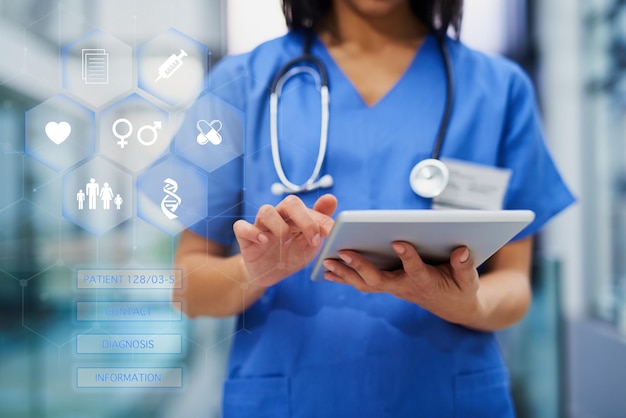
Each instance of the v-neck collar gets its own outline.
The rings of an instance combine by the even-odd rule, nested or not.
[[[433,34],[429,32],[425,35],[424,39],[415,52],[413,57],[409,64],[401,75],[391,87],[391,88],[374,103],[370,105],[364,99],[352,81],[338,64],[326,46],[316,34],[312,46],[312,53],[320,58],[326,65],[330,80],[329,86],[332,97],[333,83],[338,81],[348,86],[351,94],[360,107],[368,109],[374,109],[379,107],[389,100],[390,97],[406,83],[407,76],[416,65],[422,61],[421,57],[431,48],[435,38]]]

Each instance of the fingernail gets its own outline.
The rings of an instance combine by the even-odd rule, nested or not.
[[[339,254],[340,259],[346,263],[346,264],[350,264],[352,262],[352,258],[349,255],[345,254]]]
[[[468,261],[470,257],[470,253],[468,249],[466,247],[465,249],[460,256],[459,261],[462,263],[464,263]]]
[[[334,271],[334,266],[331,262],[327,261],[325,261],[324,260],[323,265],[327,270],[331,272]]]
[[[403,245],[398,243],[394,243],[393,242],[392,247],[397,254],[401,255],[405,253],[405,249]]]
[[[264,244],[268,242],[268,237],[264,234],[260,233],[257,238],[260,243]]]

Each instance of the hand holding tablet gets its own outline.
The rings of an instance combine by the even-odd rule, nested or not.
[[[399,267],[400,261],[390,245],[395,241],[405,241],[414,245],[421,257],[426,261],[433,263],[446,262],[451,251],[460,246],[466,246],[470,249],[476,266],[480,265],[534,220],[534,212],[527,210],[497,210],[493,211],[475,210],[364,210],[339,212],[332,230],[315,263],[311,276],[314,281],[323,280],[324,270],[322,263],[325,258],[338,258],[338,251],[345,249],[358,251],[369,259],[381,269],[387,270]]]

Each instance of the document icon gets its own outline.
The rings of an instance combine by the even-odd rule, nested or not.
[[[109,76],[109,56],[105,49],[82,49],[82,78],[86,84],[108,84]]]

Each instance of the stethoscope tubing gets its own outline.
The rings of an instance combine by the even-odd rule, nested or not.
[[[322,168],[326,152],[328,140],[328,133],[330,100],[327,71],[323,63],[316,57],[310,54],[310,49],[312,41],[312,33],[308,33],[305,42],[305,49],[302,56],[292,59],[278,71],[271,84],[270,103],[270,140],[273,164],[280,181],[271,186],[273,194],[294,193],[313,190],[320,187],[330,187],[332,183],[332,177],[328,175],[320,178]],[[279,148],[278,129],[278,104],[284,84],[292,77],[302,73],[306,73],[312,76],[315,81],[320,94],[321,115],[320,120],[320,136],[318,152],[314,168],[310,177],[301,185],[291,182],[284,171],[281,160]]]
[[[303,55],[291,60],[278,71],[271,84],[270,101],[270,140],[273,164],[280,182],[272,184],[272,192],[277,195],[288,193],[295,193],[314,190],[321,187],[330,187],[333,182],[332,177],[328,174],[320,178],[321,169],[323,165],[328,142],[329,106],[330,99],[327,70],[322,62],[310,53],[313,34],[309,32],[306,35]],[[298,185],[289,180],[283,168],[280,155],[278,135],[278,105],[283,86],[291,77],[303,73],[307,73],[313,77],[319,90],[321,107],[320,142],[314,168],[311,175],[305,183]],[[437,33],[437,39],[443,58],[446,76],[446,98],[444,110],[431,157],[418,163],[411,172],[409,179],[412,188],[418,195],[428,198],[436,197],[446,188],[449,177],[449,171],[446,165],[439,159],[452,112],[454,95],[454,81],[452,65],[444,33]],[[423,185],[417,184],[416,179],[421,179]],[[439,184],[434,184],[435,179],[439,179]]]
[[[444,34],[440,34],[437,36],[443,60],[446,76],[446,101],[436,140],[431,157],[433,159],[439,160],[441,151],[451,116],[454,102],[454,74],[446,40]]]
[[[287,191],[295,193],[302,191],[311,191],[320,175],[326,152],[328,140],[329,108],[329,92],[328,87],[323,80],[319,80],[319,86],[321,109],[321,117],[320,136],[318,152],[315,165],[311,175],[307,181],[302,185],[298,185],[290,181],[287,177],[282,166],[279,148],[278,131],[278,102],[284,84],[290,77],[303,72],[311,74],[314,78],[318,75],[312,69],[305,67],[298,69],[295,67],[283,74],[270,95],[270,137],[272,157],[274,167],[281,183]],[[282,194],[283,190],[278,186],[272,188]]]

